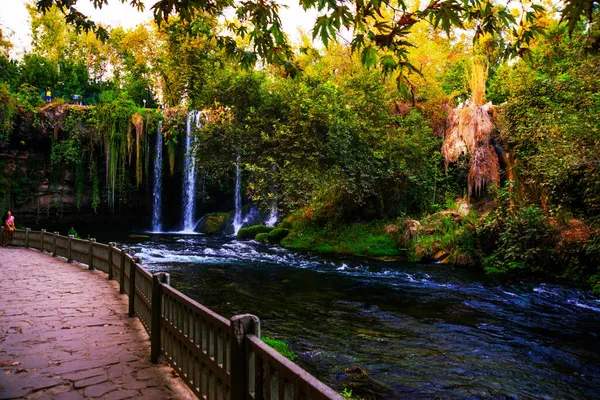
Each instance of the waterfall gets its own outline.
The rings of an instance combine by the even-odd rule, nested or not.
[[[159,122],[156,134],[156,152],[154,162],[154,175],[153,198],[153,207],[152,230],[154,232],[161,232],[162,230],[161,222],[162,194],[162,149],[163,145],[162,128],[162,121]]]
[[[242,209],[241,190],[240,167],[240,157],[238,153],[236,164],[236,170],[235,193],[235,212],[233,224],[234,230],[234,235],[236,235],[242,226],[243,223],[242,218]]]
[[[279,216],[278,217],[278,212],[276,208],[272,208],[269,213],[269,215],[267,219],[265,221],[265,225],[268,227],[273,227],[277,224]]]
[[[194,155],[192,153],[192,146],[194,142],[193,131],[194,125],[199,129],[203,124],[201,118],[205,113],[198,111],[190,111],[187,116],[186,129],[185,156],[185,160],[183,186],[183,220],[182,224],[183,228],[183,232],[189,233],[193,233],[196,224],[195,219],[195,199],[196,168]]]

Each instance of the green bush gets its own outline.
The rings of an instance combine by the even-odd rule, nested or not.
[[[280,243],[283,239],[289,235],[290,231],[289,229],[283,228],[278,228],[271,230],[268,234],[268,241],[271,243]]]
[[[256,240],[263,243],[269,243],[268,236],[270,234],[266,233],[260,233],[255,236],[255,240]]]
[[[71,227],[68,232],[68,235],[72,235],[75,238],[80,238],[79,234],[78,233],[75,229],[74,227]]]
[[[265,343],[290,360],[295,362],[299,359],[298,355],[289,349],[289,345],[284,341],[271,338],[262,338],[263,342]]]
[[[268,233],[273,231],[274,227],[268,227],[264,225],[253,225],[253,226],[242,228],[238,231],[237,238],[242,240],[245,239],[255,239],[256,235],[262,233]]]
[[[508,185],[496,191],[497,203],[496,209],[486,218],[478,229],[477,233],[485,251],[489,256],[484,258],[484,266],[487,272],[507,272],[513,270],[526,270],[532,272],[537,272],[548,268],[551,263],[552,231],[547,218],[539,207],[535,205],[521,205],[515,201],[514,194]]]

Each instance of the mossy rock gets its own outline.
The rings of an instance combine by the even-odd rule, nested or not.
[[[269,233],[275,229],[272,227],[268,227],[264,225],[253,225],[253,226],[242,228],[238,231],[237,238],[240,239],[255,239],[258,234],[265,233]]]
[[[204,232],[210,235],[218,235],[223,232],[225,223],[228,218],[228,213],[215,213],[213,214],[207,214],[204,224],[205,227]]]
[[[268,241],[271,243],[280,243],[283,239],[289,235],[290,231],[289,229],[281,228],[277,228],[275,229],[274,229],[268,233]]]
[[[600,298],[600,284],[596,284],[592,289],[592,291],[593,295]]]
[[[255,236],[255,240],[256,240],[263,243],[269,243],[268,237],[269,233],[260,233]]]

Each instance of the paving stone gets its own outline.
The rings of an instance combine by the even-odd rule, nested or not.
[[[80,393],[76,391],[69,391],[71,392],[62,393],[54,397],[54,400],[77,400],[84,399],[84,396]]]
[[[0,399],[12,398],[74,400],[90,397],[103,397],[115,400],[129,398],[160,398],[195,399],[193,395],[180,379],[172,376],[165,365],[153,365],[149,358],[149,338],[139,319],[127,317],[128,297],[118,293],[118,282],[106,280],[106,275],[98,271],[88,271],[86,266],[51,257],[46,253],[30,250],[9,248],[3,250],[0,259],[0,360],[21,362],[20,365],[0,367]],[[137,380],[138,375],[146,380]]]
[[[111,383],[102,383],[93,386],[89,386],[85,389],[84,394],[85,397],[99,397],[104,395],[110,392],[118,389],[118,387]]]
[[[105,382],[109,379],[106,375],[99,375],[101,376],[97,376],[81,380],[74,383],[74,388],[77,389],[83,388]]]
[[[108,394],[103,398],[106,400],[117,400],[133,398],[134,397],[139,396],[139,392],[135,390],[122,390],[120,391],[115,391]]]
[[[85,371],[70,374],[62,375],[63,379],[66,379],[72,381],[76,381],[105,374],[105,370],[104,367],[99,367],[101,368],[97,368]]]

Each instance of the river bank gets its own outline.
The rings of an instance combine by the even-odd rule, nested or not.
[[[259,225],[242,229],[237,236],[243,239],[256,239],[265,243],[278,244],[286,249],[322,255],[353,256],[388,259],[397,259],[412,262],[432,262],[463,267],[492,274],[513,276],[521,278],[532,277],[552,282],[570,282],[591,289],[596,296],[600,296],[600,241],[600,229],[572,217],[562,219],[545,215],[541,209],[531,206],[479,204],[470,208],[465,201],[450,203],[449,208],[419,219],[404,218],[395,220],[347,223],[324,218],[322,211],[317,208],[309,208],[298,211],[287,217],[275,229]]]

